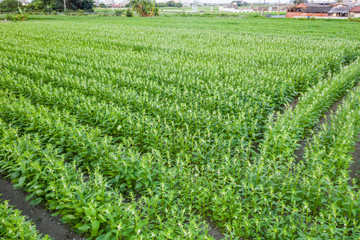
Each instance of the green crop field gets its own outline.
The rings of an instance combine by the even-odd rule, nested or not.
[[[11,180],[15,187],[28,193],[28,199],[49,209],[76,232],[89,239],[354,239],[360,238],[360,193],[358,180],[350,176],[354,161],[352,153],[360,130],[360,88],[356,86],[360,79],[360,42],[359,23],[342,21],[247,18],[162,17],[154,18],[39,16],[30,16],[28,22],[0,23],[0,176]],[[0,237],[13,236],[8,231],[25,231],[29,239],[40,238],[32,225],[6,205],[0,205]],[[319,125],[321,118],[342,96],[346,96],[338,109],[330,114],[331,120]],[[4,228],[3,223],[24,221],[24,229],[17,229],[16,224]],[[7,217],[1,213],[8,209],[10,213]]]

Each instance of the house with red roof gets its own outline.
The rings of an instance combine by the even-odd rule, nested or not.
[[[349,17],[354,18],[360,17],[360,6],[357,6],[353,7],[353,8],[349,10]]]
[[[289,8],[286,14],[287,19],[288,18],[301,17],[326,17],[328,16],[328,12],[331,10],[332,6],[328,3],[301,3],[292,8]]]

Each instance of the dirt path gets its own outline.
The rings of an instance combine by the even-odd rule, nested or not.
[[[360,144],[360,135],[359,133],[358,140],[355,146],[355,150],[352,155],[353,158],[353,162],[352,163],[349,167],[350,172],[349,175],[352,179],[354,178],[358,180],[360,180]]]
[[[299,101],[299,97],[295,97],[293,101],[288,104],[290,105],[283,106],[283,110],[284,112],[286,111],[295,109],[295,108]]]
[[[216,226],[210,222],[208,220],[209,227],[210,225],[210,229],[208,233],[208,234],[214,238],[215,240],[219,240],[225,238],[225,237],[217,227],[218,226]]]
[[[352,154],[353,161],[350,165],[348,169],[350,171],[349,173],[350,179],[349,184],[353,184],[352,183],[351,179],[355,179],[360,180],[360,134],[359,132],[358,140],[355,146],[354,151]],[[344,96],[333,104],[330,108],[320,119],[318,124],[313,128],[315,132],[319,131],[321,126],[324,124],[328,124],[331,120],[331,115],[335,113],[341,104],[342,104],[348,93],[347,91]],[[310,140],[312,136],[308,136],[308,137],[299,142],[300,146],[299,148],[295,150],[294,154],[297,161],[299,161],[303,158],[304,154],[304,150],[306,146],[306,142]],[[360,85],[360,83],[358,83],[351,89],[353,89]]]
[[[346,94],[342,97],[332,105],[328,111],[320,118],[319,123],[316,124],[313,129],[315,133],[316,132],[319,131],[321,126],[324,124],[328,124],[331,119],[331,115],[337,111],[338,107],[342,104],[348,93],[344,93]],[[297,162],[301,160],[303,157],[305,152],[304,152],[306,145],[307,141],[312,138],[312,135],[309,136],[299,142],[300,146],[299,148],[294,151],[295,158]]]
[[[59,221],[59,217],[52,217],[50,212],[45,210],[44,207],[39,205],[35,206],[30,204],[29,201],[26,201],[26,195],[23,191],[14,189],[13,185],[10,181],[3,179],[0,175],[0,198],[3,200],[9,200],[9,204],[13,205],[15,209],[21,210],[23,215],[27,215],[36,225],[38,231],[42,234],[47,234],[55,240],[80,240],[85,239],[71,231],[65,224],[64,224]]]

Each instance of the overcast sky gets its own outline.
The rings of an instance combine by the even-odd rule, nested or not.
[[[233,1],[231,0],[198,0],[198,2],[203,3],[229,3]],[[244,0],[248,3],[259,3],[259,0]],[[279,1],[275,0],[266,0],[266,3],[276,3]],[[291,1],[287,0],[280,0],[280,3],[288,3]],[[184,1],[178,0],[181,2],[193,2],[193,0],[182,0]],[[263,3],[263,0],[261,0],[261,3]]]
[[[232,2],[232,0],[198,0],[199,3],[228,3]],[[259,3],[259,0],[249,0],[244,0],[245,2],[250,3]],[[278,3],[278,1],[276,0],[266,0],[266,3]],[[179,2],[187,3],[192,2],[194,1],[192,0],[179,0]],[[290,3],[290,0],[280,0],[280,3],[286,3],[286,4]],[[263,0],[260,0],[261,2],[262,4],[263,2]]]

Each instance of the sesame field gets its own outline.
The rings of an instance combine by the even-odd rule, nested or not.
[[[161,17],[155,18],[40,16],[30,16],[28,22],[0,23],[0,181],[10,183],[15,192],[26,197],[27,203],[16,204],[16,193],[9,197],[0,185],[0,238],[9,239],[65,239],[54,232],[41,230],[43,222],[27,218],[25,213],[17,210],[29,203],[49,212],[75,237],[69,239],[305,239],[360,239],[359,149],[360,115],[360,24],[356,22],[340,21],[250,18]]]

